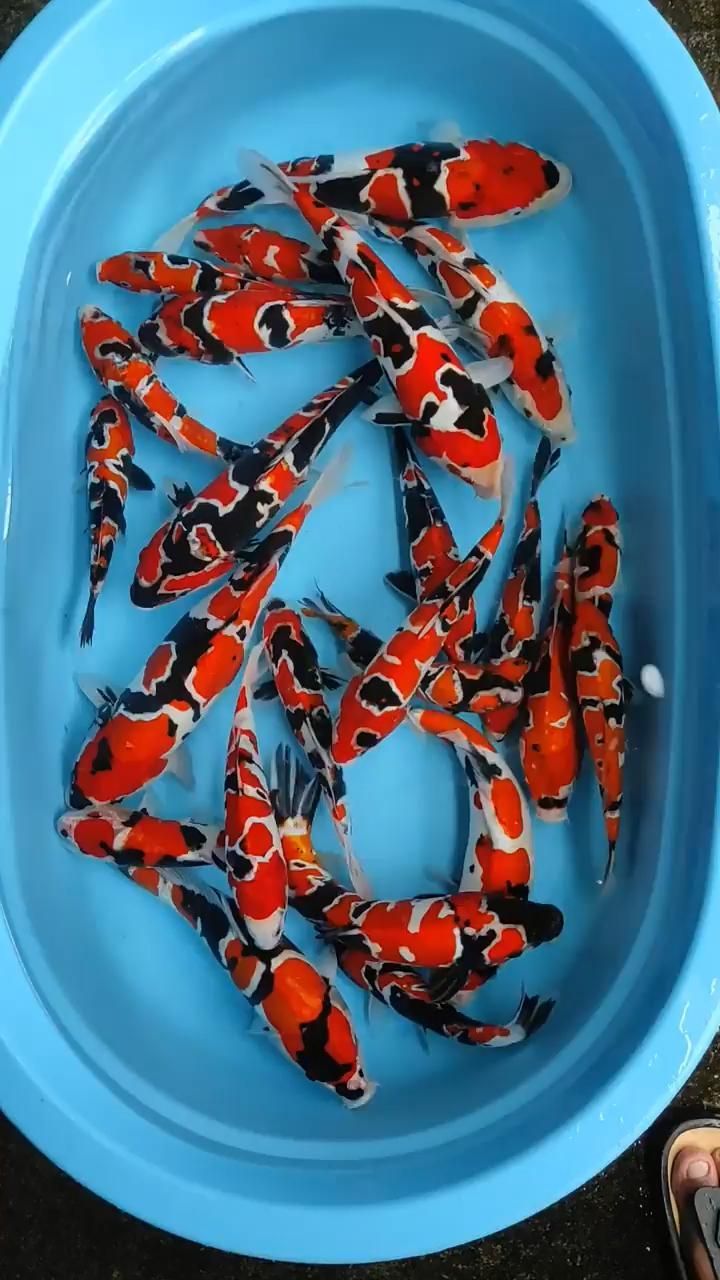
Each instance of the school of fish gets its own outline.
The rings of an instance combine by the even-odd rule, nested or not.
[[[78,677],[95,713],[72,766],[57,832],[77,853],[112,865],[190,924],[295,1068],[354,1108],[371,1101],[376,1087],[366,1070],[356,990],[420,1033],[483,1048],[513,1048],[541,1030],[556,1004],[552,993],[523,994],[505,1022],[482,1014],[483,988],[505,966],[562,936],[563,912],[536,897],[533,823],[566,821],[585,752],[598,789],[597,812],[583,816],[582,849],[592,822],[607,853],[584,874],[607,882],[619,858],[629,684],[611,614],[621,571],[620,515],[607,495],[563,500],[577,526],[546,533],[545,491],[567,472],[561,451],[577,437],[568,377],[544,325],[499,267],[480,256],[483,230],[549,211],[569,195],[573,183],[567,166],[526,143],[453,137],[363,152],[310,155],[279,163],[248,150],[239,180],[214,190],[149,249],[116,251],[95,265],[98,285],[152,297],[153,312],[128,325],[121,303],[81,308],[78,339],[101,393],[89,391],[86,444],[89,580],[79,643],[89,646],[120,575],[118,543],[142,516],[131,490],[151,491],[155,480],[134,460],[136,422],[179,452],[195,452],[213,467],[197,493],[180,473],[166,487],[171,509],[150,537],[140,538],[127,608],[151,612],[202,589],[207,591],[148,646],[138,672],[120,671],[118,682]],[[421,750],[450,754],[468,814],[467,841],[459,873],[439,886],[451,850],[440,850],[435,884],[418,865],[416,896],[385,898],[375,892],[352,817],[346,772],[406,724]],[[389,548],[385,582],[406,613],[393,633],[378,634],[323,592],[323,561],[311,564],[314,593],[296,601],[279,594],[283,566],[321,502],[349,489],[350,444],[323,452],[353,417],[356,443],[388,436],[402,557]],[[239,380],[233,416],[243,440],[232,439],[191,414],[164,376],[168,358],[235,367],[261,382],[282,351],[349,339],[365,344],[365,361],[306,396],[304,403],[262,435],[246,427],[256,391]],[[193,786],[187,740],[216,701],[226,708],[226,749],[214,822],[158,815],[151,787],[168,773]],[[477,532],[469,550],[459,548],[437,486],[463,482]],[[495,392],[535,454],[529,466],[510,460]],[[318,848],[314,824],[325,807],[340,853]],[[268,702],[283,712],[293,745],[270,740]],[[386,256],[426,268],[426,288],[407,283]],[[284,205],[298,221],[297,237],[271,228],[273,206]],[[327,631],[343,654],[337,669],[322,664],[317,645]],[[542,581],[552,564],[555,580],[546,616]],[[267,222],[229,221],[251,209]],[[339,549],[343,543],[343,515],[333,515]],[[353,569],[348,556],[343,580],[352,595]]]

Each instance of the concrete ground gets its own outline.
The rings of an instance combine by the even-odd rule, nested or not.
[[[657,1164],[652,1162],[652,1139],[639,1142],[602,1174],[568,1199],[521,1225],[482,1242],[427,1258],[379,1266],[332,1268],[288,1266],[232,1256],[196,1246],[149,1227],[107,1205],[55,1168],[0,1116],[0,1279],[7,1280],[336,1280],[490,1280],[663,1280],[674,1275],[667,1258],[653,1203]],[[654,0],[659,9],[682,36],[720,100],[720,0]],[[720,1039],[677,1100],[678,1106],[720,1108]],[[43,6],[44,0],[0,0],[0,53]],[[668,1115],[658,1124],[658,1131],[671,1123]]]

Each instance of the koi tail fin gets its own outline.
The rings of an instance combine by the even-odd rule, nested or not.
[[[271,792],[277,823],[281,825],[292,819],[300,819],[310,827],[319,803],[321,788],[320,778],[316,775],[313,779],[299,761],[296,754],[288,745],[278,747],[271,764],[270,779]]]
[[[156,239],[153,247],[156,251],[164,253],[177,253],[199,219],[196,211],[184,217]]]
[[[95,609],[97,596],[91,589],[88,601],[80,632],[80,641],[81,647],[86,647],[92,643],[94,631]]]
[[[608,848],[608,854],[604,872],[602,878],[599,883],[603,888],[609,881],[613,875],[616,857],[616,846],[615,841],[610,840]]]
[[[267,203],[293,204],[294,183],[275,163],[258,151],[251,149],[242,149],[238,157],[241,169],[251,187],[256,188],[262,192]]]
[[[345,446],[338,453],[326,466],[315,483],[307,498],[307,504],[314,508],[343,489],[343,478],[352,456],[352,450],[350,446]]]
[[[540,441],[535,456],[533,467],[530,495],[531,500],[536,497],[541,482],[555,469],[560,459],[561,451],[557,449],[553,450],[551,440],[547,437],[543,437]]]
[[[550,998],[542,1000],[537,996],[529,996],[525,994],[513,1021],[523,1030],[525,1040],[533,1035],[545,1025],[555,1006],[556,1001]]]

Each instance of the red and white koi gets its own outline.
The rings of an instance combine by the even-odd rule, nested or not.
[[[224,293],[236,290],[263,293],[271,292],[267,280],[253,278],[239,271],[214,265],[202,260],[178,254],[168,254],[157,251],[125,252],[105,259],[97,264],[96,273],[98,282],[112,284],[135,293],[146,293],[175,295]],[[288,285],[286,296],[290,298],[297,296],[297,291]]]
[[[148,354],[122,325],[95,306],[87,306],[81,309],[79,317],[82,344],[91,367],[102,384],[139,421],[156,435],[182,451],[192,450],[230,462],[244,453],[246,448],[218,435],[189,414],[184,406],[161,381]]]
[[[156,647],[133,682],[104,709],[99,726],[92,732],[73,767],[69,802],[73,809],[116,802],[144,787],[166,770],[173,754],[237,674],[244,660],[245,646],[290,548],[313,507],[333,490],[347,459],[342,454],[320,479],[306,501],[289,513],[255,549],[226,583],[187,613]]]
[[[516,683],[490,672],[482,665],[464,662],[450,663],[438,662],[431,664],[418,687],[417,694],[445,710],[473,713],[482,716],[507,704],[521,705],[522,691]],[[320,620],[328,624],[342,642],[349,661],[358,671],[362,671],[381,651],[383,643],[381,638],[339,610],[322,592],[318,591],[319,604],[308,598],[302,601],[304,617]]]
[[[408,540],[411,566],[410,572],[401,571],[386,575],[386,581],[404,596],[414,601],[422,601],[442,587],[448,575],[461,559],[453,534],[432,486],[414,456],[403,431],[399,428],[394,434],[401,497]],[[457,616],[451,627],[443,648],[451,662],[460,662],[472,658],[477,626],[473,596],[457,597],[455,605]]]
[[[621,544],[618,513],[608,499],[601,497],[593,500],[583,513],[582,528],[576,547],[574,572],[575,604],[570,640],[570,657],[581,718],[600,793],[608,842],[608,859],[603,879],[607,880],[613,869],[620,826],[626,741],[625,724],[628,684],[624,677],[621,651],[609,621],[613,590],[619,575]]]
[[[515,684],[520,689],[538,657],[539,644],[541,589],[541,522],[538,495],[539,485],[559,461],[559,451],[553,452],[549,439],[543,438],[538,447],[533,468],[530,497],[524,513],[523,524],[512,562],[510,574],[503,590],[496,620],[489,634],[482,655],[483,664],[491,674]],[[513,725],[521,708],[521,701],[505,704],[484,717],[485,728],[497,739],[502,739]]]
[[[557,936],[564,925],[561,913],[553,906],[501,895],[490,897],[469,893],[439,896],[430,895],[399,901],[368,901],[346,890],[321,867],[308,836],[317,794],[300,771],[300,802],[297,788],[284,780],[291,771],[286,756],[278,756],[278,785],[274,795],[279,829],[288,860],[289,891],[293,907],[318,926],[322,934],[343,947],[357,949],[374,960],[432,968],[456,967],[486,973],[534,946]],[[290,843],[285,845],[286,830]]]
[[[265,951],[278,945],[282,936],[287,906],[287,870],[268,786],[262,764],[251,702],[257,679],[261,649],[259,645],[250,655],[238,696],[228,744],[225,779],[225,855],[229,890],[237,912],[253,942]]]
[[[343,693],[333,735],[333,756],[338,764],[348,764],[387,737],[405,719],[408,704],[442,648],[453,619],[455,597],[462,593],[465,598],[479,585],[488,570],[505,530],[504,508],[495,522],[465,558],[451,570],[441,592],[416,606],[405,621],[361,673],[352,678]]]
[[[374,395],[373,387],[381,375],[378,363],[372,360],[317,394],[196,495],[186,489],[180,490],[181,504],[172,518],[164,523],[141,551],[130,592],[133,603],[146,609],[181,597],[227,573],[233,559],[264,528],[307,477],[318,456],[343,421],[359,403],[370,403]]]
[[[502,472],[502,448],[497,424],[485,388],[475,382],[448,343],[446,336],[420,303],[349,223],[318,200],[306,186],[295,185],[276,167],[256,157],[257,167],[270,183],[276,182],[278,198],[294,204],[324,245],[348,290],[353,308],[392,387],[403,415],[411,421],[413,437],[422,451],[475,488],[484,497],[499,496]]]
[[[188,820],[183,822],[155,817],[143,808],[133,810],[114,805],[106,805],[81,811],[71,810],[61,815],[56,824],[57,832],[80,852],[89,857],[111,862],[120,867],[204,866],[216,861],[216,850],[221,841],[220,827]]]
[[[339,284],[340,279],[327,251],[320,247],[315,247],[307,242],[255,224],[236,224],[202,230],[194,236],[193,244],[223,261],[239,266],[256,277],[270,281],[302,281]]]
[[[454,130],[452,140],[405,143],[373,152],[319,155],[283,162],[279,168],[292,179],[309,182],[309,190],[329,206],[397,222],[449,218],[463,227],[498,225],[554,206],[569,193],[573,181],[567,167],[533,148],[517,142],[500,143],[492,139],[461,141]],[[252,177],[219,189],[209,195],[163,239],[163,243],[176,248],[195,223],[205,217],[238,212],[257,205],[277,202],[277,193],[254,171]]]
[[[461,337],[491,358],[506,357],[511,363],[511,372],[500,386],[507,399],[521,415],[551,437],[556,444],[566,444],[574,439],[570,391],[561,365],[550,340],[546,338],[525,305],[496,268],[472,252],[467,244],[443,229],[416,224],[405,227],[372,223],[378,234],[402,243],[423,265],[441,288],[463,326]]]
[[[135,449],[131,426],[124,408],[115,398],[107,396],[93,408],[85,449],[89,514],[90,554],[90,587],[88,603],[80,634],[81,646],[92,642],[96,601],[104,585],[118,537],[126,531],[125,506],[130,486],[146,491],[154,487],[151,479],[133,460]]]
[[[303,1071],[307,1078],[332,1090],[348,1107],[358,1107],[369,1101],[376,1087],[366,1077],[356,1035],[343,999],[298,949],[285,938],[272,950],[261,950],[255,946],[232,912],[230,900],[205,884],[190,884],[180,872],[132,867],[125,872],[134,882],[167,904],[193,928],[272,1033],[282,1051]]]
[[[216,364],[243,363],[241,356],[291,348],[295,346],[357,336],[361,331],[351,306],[343,300],[301,296],[287,297],[287,289],[272,285],[268,290],[245,290],[207,295],[196,293],[167,298],[140,327],[138,337],[145,349],[155,356],[185,356],[203,363]]]
[[[272,684],[284,709],[292,732],[319,778],[335,829],[341,842],[352,884],[360,893],[367,893],[367,882],[352,850],[350,817],[347,808],[345,783],[342,770],[332,757],[332,718],[323,694],[323,685],[328,686],[328,674],[321,672],[317,652],[296,611],[288,607],[282,600],[276,599],[269,603],[263,625],[263,641],[272,676]],[[329,687],[334,687],[337,682],[333,680]]]
[[[555,596],[552,617],[542,639],[538,659],[525,679],[525,703],[519,743],[521,762],[526,783],[538,817],[551,823],[565,820],[570,797],[579,772],[581,759],[578,716],[570,660],[570,645],[574,606],[571,557],[567,544],[555,573]]]

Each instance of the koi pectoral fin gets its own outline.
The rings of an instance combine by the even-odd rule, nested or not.
[[[76,682],[80,691],[97,710],[97,718],[100,723],[104,722],[108,717],[112,708],[117,700],[117,694],[113,687],[96,675],[81,673],[76,676]]]
[[[128,481],[131,487],[139,491],[150,491],[154,490],[155,486],[153,481],[146,471],[140,467],[133,461],[129,461],[126,470]]]
[[[414,576],[411,570],[400,570],[387,573],[384,577],[384,581],[399,594],[415,603],[417,602],[417,588]]]
[[[430,975],[428,986],[433,1002],[445,1003],[450,1001],[456,996],[463,986],[470,971],[469,966],[463,963],[458,963],[436,970]]]
[[[174,777],[186,788],[191,789],[194,784],[194,778],[192,765],[189,753],[186,747],[180,745],[168,759],[165,772]]]
[[[330,691],[343,687],[347,684],[347,678],[331,669],[321,666],[320,671],[321,680],[323,688]]]
[[[495,357],[487,360],[471,361],[465,365],[466,370],[476,385],[491,389],[503,383],[511,376],[513,369],[512,361],[505,357]]]
[[[407,415],[402,408],[398,399],[394,393],[390,392],[383,396],[378,398],[374,405],[365,410],[362,416],[366,420],[377,425],[393,427],[406,427],[410,424]]]
[[[278,695],[277,689],[274,678],[270,676],[255,687],[253,695],[256,700],[263,701],[273,701]]]
[[[465,642],[463,651],[466,661],[471,662],[480,662],[486,649],[488,641],[488,636],[486,632],[478,631]]]

